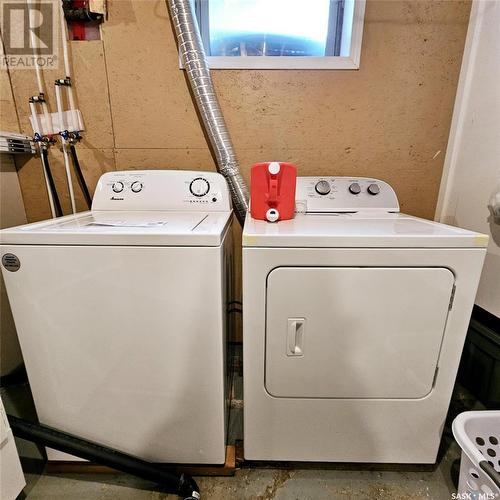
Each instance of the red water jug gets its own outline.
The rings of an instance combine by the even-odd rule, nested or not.
[[[281,162],[267,162],[254,164],[251,169],[251,190],[250,211],[253,218],[273,222],[280,220],[293,219],[295,212],[296,168],[293,164]]]

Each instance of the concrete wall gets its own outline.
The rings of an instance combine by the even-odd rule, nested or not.
[[[500,41],[500,0],[476,1],[471,14],[471,19],[450,136],[437,215],[437,220],[488,234],[490,238],[487,255],[476,300],[479,306],[500,317],[500,225],[493,220],[487,206],[493,192],[500,190],[500,61],[499,53]]]

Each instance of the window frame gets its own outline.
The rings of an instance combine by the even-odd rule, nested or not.
[[[346,55],[330,56],[214,56],[207,54],[208,65],[212,69],[315,69],[322,70],[326,69],[355,70],[359,69],[363,31],[366,0],[344,0],[344,7],[350,6],[353,10],[353,22],[349,50]],[[199,1],[191,0],[197,17],[202,20],[199,24],[203,41],[209,40],[208,5],[205,0]],[[338,36],[331,36],[330,24],[336,21],[337,13],[330,14],[327,46],[342,44]],[[180,69],[184,68],[181,57],[179,57]]]

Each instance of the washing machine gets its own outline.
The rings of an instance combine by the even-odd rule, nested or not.
[[[244,385],[244,453],[247,460],[395,463],[434,463],[436,457],[486,250],[487,236],[400,213],[398,199],[390,185],[377,179],[334,177],[298,177],[297,181],[296,218],[272,224],[247,217],[243,233]]]
[[[44,424],[155,462],[224,464],[227,420],[226,322],[232,252],[230,227],[232,214],[229,192],[223,176],[210,172],[172,171],[110,171],[101,177],[96,188],[91,211],[5,230],[0,232],[2,269],[39,420]],[[49,460],[66,460],[74,458],[49,449]]]

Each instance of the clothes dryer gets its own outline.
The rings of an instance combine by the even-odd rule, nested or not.
[[[244,447],[246,460],[261,460],[414,463],[433,463],[436,457],[486,250],[488,236],[399,213],[398,199],[390,185],[375,178],[299,177],[297,181],[296,218],[272,224],[247,217],[243,233],[244,387]]]

